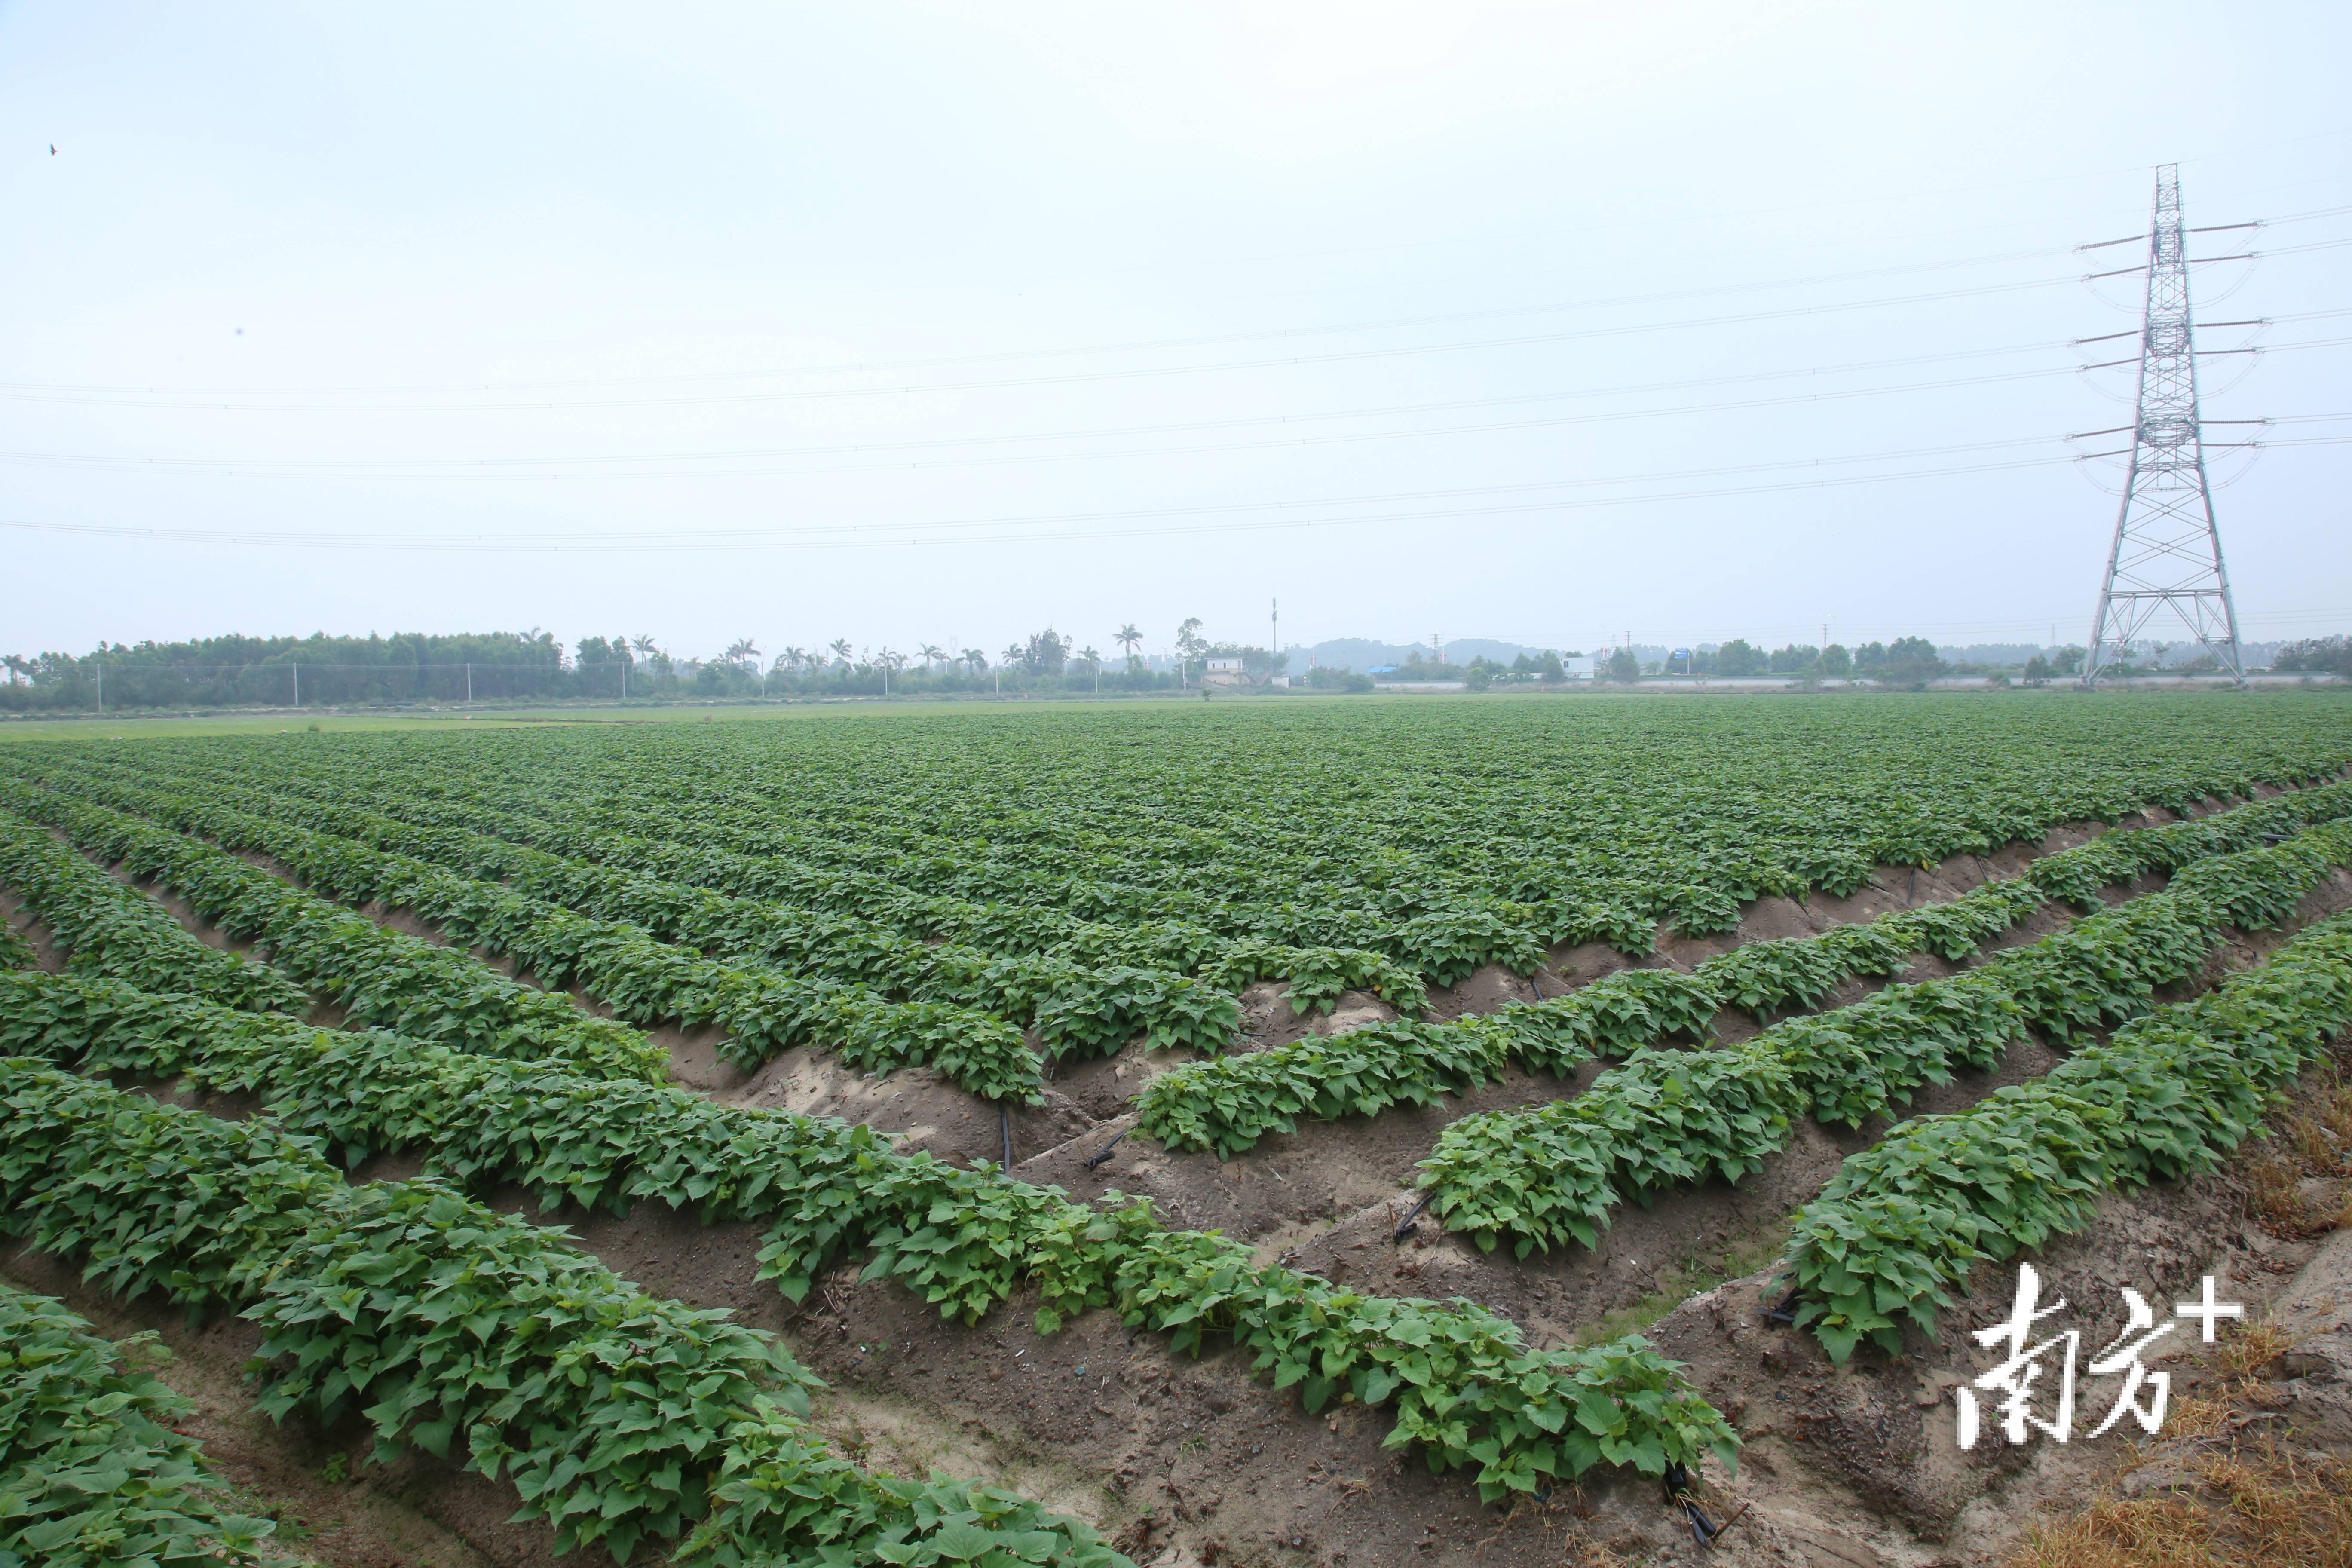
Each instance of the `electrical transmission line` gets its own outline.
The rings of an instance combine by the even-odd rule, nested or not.
[[[2135,423],[2109,433],[2131,433],[2134,439],[2109,558],[2098,599],[2082,680],[2094,686],[2105,667],[2126,658],[2141,632],[2168,609],[2235,680],[2245,679],[2236,616],[2213,510],[2199,402],[2188,268],[2198,262],[2236,258],[2188,258],[2186,235],[2255,227],[2250,223],[2189,230],[2184,225],[2177,164],[2158,167],[2147,262],[2099,276],[2147,272],[2146,303],[2138,358],[2140,375]],[[2137,243],[2137,236],[2103,245]]]

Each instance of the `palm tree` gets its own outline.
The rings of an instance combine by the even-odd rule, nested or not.
[[[627,645],[641,658],[650,659],[658,650],[656,639],[649,634],[644,634],[629,640]]]
[[[9,671],[9,683],[12,687],[17,684],[19,676],[29,681],[34,668],[32,662],[22,656],[11,654],[6,656],[0,656],[0,666],[4,666]]]
[[[798,672],[809,658],[808,650],[795,646],[789,646],[778,655],[775,668]]]
[[[723,657],[727,662],[740,664],[756,660],[761,651],[751,637],[743,637],[738,639],[726,649]]]
[[[989,667],[989,661],[983,650],[974,647],[967,647],[961,651],[958,663],[964,664],[974,674],[984,672]]]
[[[1028,658],[1028,648],[1023,644],[1017,642],[1008,646],[1003,651],[1002,660],[1003,667],[1022,664]]]
[[[1077,656],[1079,661],[1090,670],[1093,678],[1093,689],[1098,693],[1102,656],[1090,646],[1080,650]]]
[[[1113,639],[1124,647],[1129,663],[1131,668],[1137,660],[1136,648],[1142,639],[1142,635],[1133,623],[1125,623]]]
[[[838,638],[827,646],[828,649],[838,662],[846,667],[849,663],[853,647],[847,638]]]

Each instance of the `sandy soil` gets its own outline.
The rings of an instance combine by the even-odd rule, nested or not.
[[[1564,1081],[1519,1076],[1441,1107],[1305,1127],[1228,1163],[1129,1139],[1095,1173],[1082,1163],[1126,1125],[1126,1098],[1179,1057],[1127,1052],[1057,1074],[1046,1104],[1014,1116],[1019,1173],[1090,1197],[1110,1188],[1153,1195],[1171,1224],[1223,1227],[1276,1257],[1369,1289],[1475,1300],[1516,1319],[1541,1343],[1644,1323],[1749,1438],[1738,1477],[1709,1473],[1717,1518],[1750,1505],[1715,1556],[1757,1565],[1990,1562],[2033,1512],[2080,1500],[2125,1446],[1959,1452],[1950,1444],[1950,1386],[1981,1360],[1965,1331],[2007,1306],[2008,1274],[1987,1269],[1936,1342],[1896,1362],[1867,1352],[1836,1369],[1809,1338],[1767,1328],[1759,1310],[1789,1215],[1881,1131],[1801,1127],[1790,1151],[1743,1183],[1676,1193],[1621,1215],[1600,1246],[1518,1262],[1485,1254],[1428,1223],[1392,1243],[1414,1164],[1454,1116],[1576,1092],[1600,1067]],[[1019,1299],[973,1330],[949,1323],[894,1285],[837,1270],[798,1309],[751,1279],[758,1233],[642,1207],[625,1218],[537,1213],[520,1192],[492,1194],[500,1207],[569,1225],[583,1246],[640,1285],[779,1331],[835,1389],[820,1415],[845,1451],[903,1469],[939,1465],[1021,1487],[1113,1532],[1139,1561],[1173,1568],[1197,1563],[1534,1563],[1690,1560],[1699,1553],[1654,1483],[1603,1477],[1507,1511],[1481,1506],[1466,1483],[1382,1446],[1387,1418],[1349,1407],[1309,1418],[1229,1348],[1186,1359],[1100,1311],[1043,1338]],[[2199,1274],[2214,1271],[2250,1301],[2325,1317],[2352,1264],[2340,1240],[2280,1239],[2247,1217],[2246,1154],[2216,1176],[2109,1200],[2095,1229],[2048,1247],[2041,1262],[2058,1289],[2108,1314],[2086,1323],[2086,1344],[2110,1338],[2119,1284],[2191,1296]],[[715,1037],[659,1032],[679,1081],[722,1100],[857,1117],[951,1157],[997,1159],[1003,1132],[992,1110],[919,1070],[877,1080],[796,1051],[748,1076],[717,1063]],[[2080,827],[1917,873],[1888,868],[1849,900],[1759,900],[1728,936],[1689,940],[1666,931],[1651,963],[1686,966],[1741,942],[1801,933],[1956,895],[2099,830]],[[397,1467],[334,1491],[405,1507],[488,1563],[543,1562],[545,1544],[467,1503],[464,1481],[421,1486]],[[1627,961],[1589,944],[1558,950],[1532,980],[1488,969],[1434,996],[1435,1014],[1448,1017],[1586,983]],[[1243,996],[1248,1049],[1390,1016],[1376,998],[1350,994],[1329,1016],[1299,1017],[1276,985]],[[2054,1065],[2053,1052],[2025,1045],[2001,1066],[1925,1094],[1913,1111],[1950,1110]],[[288,1434],[255,1482],[309,1509],[325,1435]],[[2271,932],[2233,943],[2203,983],[2273,951],[2284,937]],[[376,1563],[363,1528],[349,1547],[322,1529],[313,1547],[325,1562]],[[2352,876],[2340,875],[2305,902],[2306,917],[2352,906]],[[2002,943],[2030,942],[2071,917],[2049,908]],[[2332,1374],[2315,1359],[2293,1378],[2316,1392]],[[11,1275],[45,1279],[39,1261],[16,1258]],[[369,912],[429,936],[401,911]],[[2192,1354],[2181,1380],[2214,1375]],[[1950,967],[1922,959],[1913,979]],[[406,1173],[384,1161],[361,1176]],[[1754,1026],[1727,1016],[1732,1038]]]

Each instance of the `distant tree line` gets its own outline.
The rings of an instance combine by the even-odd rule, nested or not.
[[[2303,640],[2287,645],[2273,658],[2270,668],[2276,672],[2303,672],[2352,678],[2352,637],[2338,635]]]
[[[1447,661],[1441,653],[1414,645],[1402,665],[1381,668],[1378,672],[1397,682],[1463,682],[1474,689],[1488,689],[1495,686],[1559,681],[1566,678],[1561,658],[1581,657],[1574,652],[1564,655],[1552,649],[1532,654],[1522,652],[1507,662],[1480,655],[1465,665]],[[1339,684],[1334,678],[1350,673],[1343,669],[1326,675],[1321,684]],[[1310,684],[1315,684],[1318,672],[1310,672]],[[1362,689],[1370,689],[1369,679]]]
[[[1250,678],[1263,684],[1284,662],[1272,649],[1205,639],[1198,618],[1184,621],[1164,667],[1137,654],[1142,637],[1130,623],[1113,639],[1125,652],[1113,660],[1048,626],[992,656],[979,647],[856,648],[845,637],[819,647],[787,647],[768,665],[753,638],[739,638],[714,658],[674,657],[649,635],[583,637],[568,650],[549,632],[287,637],[225,637],[171,643],[101,644],[87,655],[0,656],[0,712],[432,705],[491,702],[745,700],[961,693],[1037,694],[1140,692],[1197,689],[1212,658],[1239,658]]]
[[[1625,683],[1650,675],[1686,674],[1705,678],[1733,679],[1778,675],[1816,679],[1864,679],[1884,685],[1916,686],[1951,671],[1934,643],[1923,637],[1906,637],[1889,643],[1871,642],[1852,649],[1835,642],[1823,647],[1791,644],[1769,652],[1739,637],[1710,649],[1691,649],[1687,655],[1645,663],[1630,649],[1619,648],[1604,663],[1605,678]]]
[[[429,705],[519,701],[775,700],[938,694],[1038,695],[1139,693],[1200,689],[1211,659],[1239,659],[1246,681],[1263,686],[1286,668],[1287,656],[1260,646],[1208,640],[1195,617],[1180,625],[1170,657],[1148,660],[1136,651],[1143,637],[1130,622],[1110,639],[1123,651],[1110,658],[1048,626],[991,655],[979,647],[856,648],[845,637],[819,647],[786,647],[767,665],[752,638],[739,638],[716,658],[675,658],[648,636],[583,637],[569,651],[547,631],[264,638],[231,636],[175,643],[101,644],[89,655],[0,656],[0,712]],[[1772,675],[1916,687],[1957,669],[1923,637],[1855,647],[1790,645],[1769,652],[1739,638],[1677,658],[1645,660],[1623,647],[1597,659],[1599,678],[1625,684],[1662,673],[1727,679]],[[1474,689],[1562,682],[1564,654],[1549,652],[1455,665],[1419,647],[1386,677],[1405,681],[1461,681]],[[2284,645],[2270,663],[2273,671],[2352,678],[2352,637],[2331,636]],[[2079,676],[2086,650],[2072,646],[2029,658],[2021,674],[2029,686]],[[1307,671],[1303,686],[1318,690],[1370,691],[1373,673],[1323,667]],[[2210,654],[2178,661],[2158,643],[2146,665],[2113,665],[2116,674],[2211,669]]]
[[[578,679],[551,635],[534,629],[527,633],[258,638],[233,635],[179,643],[101,644],[88,655],[0,656],[8,679],[0,688],[0,710],[20,711],[106,709],[289,706],[300,704],[446,702],[464,700],[469,670],[477,700],[570,696]]]
[[[172,643],[101,644],[89,655],[0,656],[8,680],[0,686],[0,711],[392,706],[609,699],[718,698],[756,695],[761,683],[754,647],[745,638],[718,660],[675,659],[647,637],[583,637],[570,654],[550,633],[533,627],[524,632],[267,638],[233,636]]]

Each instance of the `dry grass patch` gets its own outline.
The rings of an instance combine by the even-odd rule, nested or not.
[[[2294,1348],[2300,1341],[2274,1322],[2260,1321],[2247,1326],[2242,1332],[2225,1340],[2217,1352],[2216,1364],[2224,1376],[2243,1385],[2258,1381],[2261,1371]],[[2242,1385],[2238,1392],[2251,1392]]]
[[[2352,1465],[2340,1457],[2310,1450],[2298,1454],[2267,1438],[2257,1448],[2238,1450],[2207,1459],[2200,1467],[2210,1488],[2222,1495],[2229,1515],[2226,1533],[2242,1542],[2246,1550],[2239,1561],[2325,1568],[2352,1568]]]
[[[2171,1407],[2163,1447],[2144,1454],[2073,1517],[2034,1528],[2005,1561],[2005,1568],[2239,1568],[2256,1563],[2282,1568],[2352,1568],[2352,1461],[2341,1455],[2292,1446],[2292,1440],[2264,1430],[2224,1436],[2262,1398],[2259,1371],[2294,1346],[2295,1339],[2273,1324],[2255,1324],[2221,1352],[2220,1369],[2231,1382],[2220,1398],[2183,1398]],[[2130,1476],[2157,1465],[2172,1470],[2166,1482],[2138,1497],[2126,1495]]]
[[[2294,1450],[2267,1436],[2191,1462],[2196,1486],[2159,1495],[2128,1499],[2110,1490],[2072,1519],[2034,1530],[2009,1561],[2011,1568],[2240,1568],[2252,1563],[2296,1568],[2352,1568],[2352,1466],[2339,1457]]]
[[[2273,1152],[2252,1162],[2245,1173],[2250,1213],[2265,1232],[2283,1240],[2305,1239],[2332,1228],[2328,1222],[2313,1214],[2300,1192],[2301,1171],[2295,1163]]]
[[[2209,1510],[2170,1497],[2124,1498],[2111,1495],[2101,1497],[2082,1512],[2053,1526],[2034,1528],[2023,1547],[2008,1560],[2012,1568],[2213,1568],[2231,1560],[2214,1555]]]

